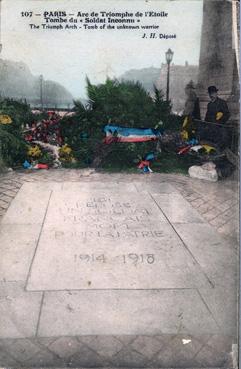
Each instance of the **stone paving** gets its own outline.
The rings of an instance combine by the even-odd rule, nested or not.
[[[139,368],[143,367],[158,368],[218,368],[232,368],[232,362],[230,356],[226,351],[230,344],[230,339],[217,336],[199,337],[176,335],[161,335],[160,337],[146,336],[132,337],[134,336],[93,336],[46,338],[38,338],[11,340],[4,340],[0,343],[1,351],[0,357],[2,365],[10,367],[74,367],[118,367]],[[183,345],[182,340],[183,338],[192,340],[190,344]]]
[[[90,170],[54,170],[34,172],[13,172],[0,176],[0,213],[2,217],[2,237],[6,246],[4,262],[0,269],[0,295],[3,320],[0,326],[0,362],[1,366],[20,367],[138,367],[182,368],[209,367],[232,368],[232,351],[237,342],[236,333],[235,303],[236,299],[235,261],[237,257],[238,215],[238,182],[228,180],[215,183],[208,183],[191,179],[185,176],[156,174],[148,175],[96,173]],[[154,296],[143,278],[144,290],[135,289],[130,296],[126,290],[131,282],[127,274],[122,280],[126,278],[124,292],[118,291],[117,301],[115,295],[113,280],[96,280],[98,290],[105,281],[114,290],[108,295],[108,303],[112,306],[127,294],[130,305],[124,313],[132,318],[126,327],[126,322],[118,322],[113,318],[113,327],[103,326],[98,330],[99,319],[90,331],[89,319],[94,317],[88,312],[95,309],[95,303],[100,314],[102,303],[106,311],[108,304],[94,287],[95,299],[91,300],[91,286],[81,292],[78,280],[74,280],[74,274],[66,279],[72,269],[64,273],[65,277],[61,280],[61,272],[54,282],[54,275],[58,275],[59,262],[58,245],[53,246],[53,255],[42,264],[45,246],[48,241],[48,227],[51,227],[51,218],[56,218],[53,205],[59,190],[70,193],[77,190],[80,182],[82,187],[91,187],[94,182],[107,191],[111,182],[117,184],[116,191],[121,187],[135,199],[134,190],[144,202],[147,191],[166,216],[156,214],[151,220],[161,222],[163,229],[173,227],[173,231],[167,238],[174,237],[175,232],[181,241],[178,256],[187,255],[183,260],[175,259],[175,252],[167,266],[163,265],[164,275],[171,271],[168,284],[173,280],[178,288],[171,290],[162,277],[156,279],[163,284],[155,286]],[[50,210],[45,215],[39,206],[36,214],[32,212],[30,224],[24,224],[25,212],[31,210],[35,201],[34,192],[39,190],[40,203],[46,204],[48,191],[54,191],[50,203]],[[143,302],[142,319],[136,326],[131,314],[134,305],[133,314],[141,308],[139,301]],[[54,270],[53,281],[44,278],[44,274],[37,275],[49,263],[49,268]],[[159,325],[146,323],[153,304],[153,315],[160,319]],[[168,300],[164,294],[172,294],[171,301],[176,301],[176,306],[185,309],[178,312],[172,304],[166,309]],[[46,224],[46,241],[37,240],[41,225]],[[31,266],[33,273],[28,274],[27,285],[26,278],[36,241],[39,245]],[[177,316],[178,326],[170,326],[166,313]],[[79,294],[84,297],[87,310],[83,307],[79,316]],[[191,281],[185,274],[184,269],[192,271]],[[18,207],[9,207],[18,192],[15,202]],[[179,213],[171,210],[178,203]],[[150,285],[156,283],[149,274]],[[66,201],[64,197],[63,204],[71,204],[71,199]],[[17,241],[16,245],[11,235],[15,233]],[[56,283],[58,291],[53,291],[53,283]],[[175,278],[175,268],[180,271]],[[63,237],[59,228],[57,235]],[[66,289],[65,283],[73,285]],[[61,314],[61,323],[56,317]],[[117,267],[116,275],[121,276]],[[196,246],[200,239],[201,247]],[[208,264],[212,260],[211,270]],[[142,323],[142,332],[138,331]],[[84,319],[80,323],[80,315]],[[175,241],[177,247],[180,241]],[[19,266],[19,259],[23,260]]]
[[[239,212],[239,186],[236,180],[225,180],[213,183],[192,179],[186,176],[170,174],[155,174],[145,175],[144,182],[157,181],[167,181],[176,187],[184,197],[203,217],[207,221],[220,232],[223,236],[230,237],[237,241],[238,239],[239,220],[238,216]],[[21,187],[24,182],[47,181],[54,181],[58,182],[65,181],[69,181],[90,180],[90,177],[96,180],[101,176],[102,180],[107,181],[113,179],[121,181],[143,181],[143,176],[134,174],[126,174],[124,179],[122,174],[103,174],[97,173],[91,170],[53,170],[45,171],[37,172],[12,172],[0,175],[0,219],[4,214],[10,203]]]

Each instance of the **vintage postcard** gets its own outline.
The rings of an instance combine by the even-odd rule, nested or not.
[[[239,1],[215,0],[0,0],[0,366],[10,368],[52,367],[91,368],[238,368],[239,254],[239,99],[240,95],[239,76]]]

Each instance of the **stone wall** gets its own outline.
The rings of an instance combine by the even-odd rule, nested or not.
[[[206,88],[210,85],[215,85],[219,90],[219,96],[228,102],[231,114],[231,120],[238,122],[239,118],[239,87],[237,66],[235,50],[233,39],[232,14],[232,2],[227,0],[204,0],[203,9],[203,18],[199,66],[198,83],[198,94],[200,98],[201,108],[201,115],[204,117],[209,99]]]

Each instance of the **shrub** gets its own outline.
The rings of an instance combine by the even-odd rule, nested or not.
[[[143,156],[149,151],[153,151],[156,144],[152,142],[144,143],[119,143],[111,145],[111,149],[101,143],[104,137],[103,129],[105,125],[110,124],[140,128],[161,128],[161,124],[167,125],[169,120],[171,107],[169,102],[164,101],[162,93],[155,88],[155,95],[153,99],[138,82],[112,80],[107,79],[105,83],[95,86],[87,79],[87,84],[88,102],[85,106],[81,101],[75,101],[75,116],[64,118],[61,122],[61,133],[65,143],[69,145],[73,150],[74,157],[79,161],[88,165],[92,162],[97,155],[103,156],[106,165],[112,163],[115,165],[122,163],[133,165],[133,160]],[[108,158],[104,156],[108,151]]]
[[[0,124],[0,155],[2,160],[6,166],[14,166],[18,165],[24,161],[26,157],[28,146],[25,142],[22,136],[22,128],[25,124],[29,124],[34,118],[29,105],[21,102],[10,99],[2,99],[0,102],[0,114],[9,117],[10,119],[7,124],[2,121]]]

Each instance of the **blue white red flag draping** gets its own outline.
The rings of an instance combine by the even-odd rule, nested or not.
[[[106,134],[106,136],[104,140],[104,143],[109,144],[115,142],[142,142],[156,140],[161,136],[161,132],[155,129],[147,128],[132,128],[109,125],[104,126],[104,131]]]

